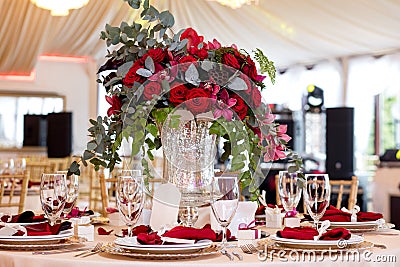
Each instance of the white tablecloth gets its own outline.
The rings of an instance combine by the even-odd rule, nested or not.
[[[46,266],[59,267],[85,267],[142,266],[160,266],[164,267],[173,266],[186,266],[190,267],[201,266],[218,267],[225,266],[229,267],[236,266],[250,266],[255,267],[276,266],[284,266],[282,267],[303,265],[312,266],[336,266],[397,266],[400,259],[400,231],[392,230],[396,235],[388,235],[364,234],[365,240],[380,244],[386,245],[388,249],[373,248],[368,250],[360,255],[360,261],[354,261],[352,257],[348,259],[335,256],[330,257],[324,257],[323,262],[318,261],[296,261],[286,257],[279,258],[275,257],[272,263],[270,258],[265,261],[261,261],[255,253],[251,255],[242,253],[239,248],[228,249],[239,251],[244,257],[243,262],[236,259],[230,262],[228,258],[220,254],[206,257],[201,257],[179,261],[173,260],[158,261],[152,260],[141,260],[120,256],[115,256],[104,253],[98,254],[84,258],[74,257],[78,252],[74,252],[54,255],[32,255],[32,252],[26,251],[0,251],[0,266],[27,267],[42,267]],[[96,231],[94,242],[88,242],[86,247],[93,247],[98,241],[107,242],[111,242],[115,239],[115,235],[105,236],[99,236]],[[110,229],[110,226],[105,226],[106,229]],[[382,262],[382,260],[390,261],[392,262]]]

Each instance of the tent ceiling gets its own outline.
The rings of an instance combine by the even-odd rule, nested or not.
[[[275,63],[278,68],[284,68],[297,64],[313,64],[319,61],[365,54],[382,54],[400,51],[400,1],[396,0],[268,0],[259,0],[259,6],[247,6],[234,10],[206,0],[155,0],[151,2],[161,10],[168,9],[174,14],[176,21],[176,29],[193,27],[208,40],[215,38],[225,45],[235,44],[249,51],[257,47],[262,49]],[[91,0],[88,5],[81,9],[72,11],[68,17],[52,17],[49,11],[41,10],[27,0],[0,0],[0,30],[2,38],[0,45],[0,73],[28,73],[34,68],[38,55],[49,54],[80,56],[88,56],[101,60],[106,50],[104,42],[99,40],[99,34],[106,24],[118,25],[123,20],[130,22],[136,14],[121,0]]]

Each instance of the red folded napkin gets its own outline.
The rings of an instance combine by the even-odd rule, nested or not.
[[[86,210],[86,208],[82,210],[81,211],[78,207],[74,207],[69,214],[66,215],[67,218],[78,218],[83,216],[87,216],[94,215],[94,212],[91,210]]]
[[[61,231],[66,230],[71,228],[71,222],[65,221],[59,224],[55,224],[54,226],[49,226],[51,225],[47,222],[36,224],[28,225],[24,226],[27,230],[27,235],[30,236],[52,235],[58,235]]]
[[[27,236],[33,236],[52,235],[56,235],[60,233],[61,231],[66,230],[71,228],[71,222],[63,222],[60,224],[55,224],[54,226],[50,226],[48,222],[45,222],[41,223],[29,225],[24,226],[26,230],[27,234]],[[23,236],[25,231],[19,230],[12,236]],[[0,225],[0,229],[5,226]]]
[[[34,212],[30,211],[25,211],[20,214],[14,215],[5,215],[1,216],[0,220],[3,222],[12,223],[28,223],[37,222],[46,221],[46,217],[45,219],[44,215],[35,215]]]
[[[347,212],[345,212],[331,205],[330,205],[326,211],[324,215],[320,220],[320,221],[327,220],[334,222],[351,222],[351,214]],[[357,215],[357,222],[374,221],[383,218],[383,215],[379,213],[371,212],[358,212]]]
[[[284,229],[277,232],[277,236],[283,238],[293,239],[306,240],[314,240],[314,236],[318,236],[318,232],[316,229],[309,227],[295,227],[293,228],[289,227],[285,227]],[[327,232],[321,235],[320,240],[332,240],[349,239],[351,236],[351,234],[347,229],[343,228],[336,228],[334,229],[328,230]]]
[[[217,234],[211,229],[211,225],[207,224],[202,228],[197,228],[181,226],[177,226],[168,231],[161,236],[165,237],[185,239],[196,240],[196,241],[204,239],[208,239],[214,241],[222,241],[222,233]],[[162,244],[161,237],[155,232],[151,232],[150,231],[138,233],[137,235],[137,239],[140,244],[152,244],[150,245],[158,244]],[[228,228],[227,233],[227,240],[235,240],[235,236],[231,236],[231,234]],[[143,226],[142,230],[146,229]]]
[[[137,240],[140,244],[149,245],[161,245],[162,243],[161,237],[156,233],[158,232],[153,232],[151,233],[139,233],[137,236]]]
[[[175,227],[163,234],[164,237],[176,238],[196,240],[208,239],[216,242],[217,236],[213,229],[212,231],[210,224],[204,226],[204,227],[199,229],[197,228],[181,226],[177,226]]]

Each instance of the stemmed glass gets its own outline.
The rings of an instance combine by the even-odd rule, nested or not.
[[[302,189],[298,184],[299,178],[297,172],[280,171],[279,174],[278,190],[282,204],[286,212],[292,212],[297,206],[301,197]]]
[[[314,225],[318,230],[318,224],[319,220],[324,214],[326,210],[329,205],[330,199],[330,187],[329,178],[328,174],[306,174],[305,177],[306,181],[305,182],[305,188],[303,194],[304,200],[306,204],[307,211],[314,221]]]
[[[66,178],[67,196],[66,201],[63,212],[64,216],[68,215],[71,211],[72,209],[75,205],[78,197],[79,191],[79,180],[77,175],[73,174],[69,176],[67,175],[68,171],[57,171],[56,173],[66,174]]]
[[[116,192],[117,204],[120,214],[122,214],[123,219],[128,228],[128,237],[132,237],[132,227],[138,220],[141,214],[143,208],[144,202],[144,186],[143,177],[140,170],[131,170],[129,175],[119,176],[117,182]]]
[[[40,193],[40,197],[42,209],[47,217],[51,226],[53,226],[59,218],[64,209],[67,197],[66,176],[67,175],[58,173],[54,174],[47,174],[43,173],[41,176]]]
[[[215,177],[211,185],[211,207],[214,215],[217,221],[222,228],[222,240],[221,245],[223,248],[227,246],[227,228],[231,222],[235,214],[238,205],[239,199],[239,189],[238,184],[237,177],[232,176],[219,176]]]

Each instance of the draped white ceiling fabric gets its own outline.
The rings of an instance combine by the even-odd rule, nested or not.
[[[175,16],[176,24],[175,29],[193,27],[208,40],[215,38],[225,45],[236,44],[250,52],[255,48],[261,48],[280,70],[295,65],[315,64],[321,61],[367,54],[378,55],[400,51],[400,0],[259,0],[259,5],[244,6],[235,10],[207,0],[152,0],[152,4],[161,10],[169,9]],[[29,73],[35,66],[38,55],[47,54],[73,56],[87,56],[101,61],[106,51],[105,43],[98,38],[106,23],[118,26],[123,19],[129,23],[138,15],[121,0],[90,0],[89,4],[81,9],[71,11],[69,17],[52,17],[49,11],[40,9],[27,0],[0,0],[0,74],[16,73],[20,74]]]

